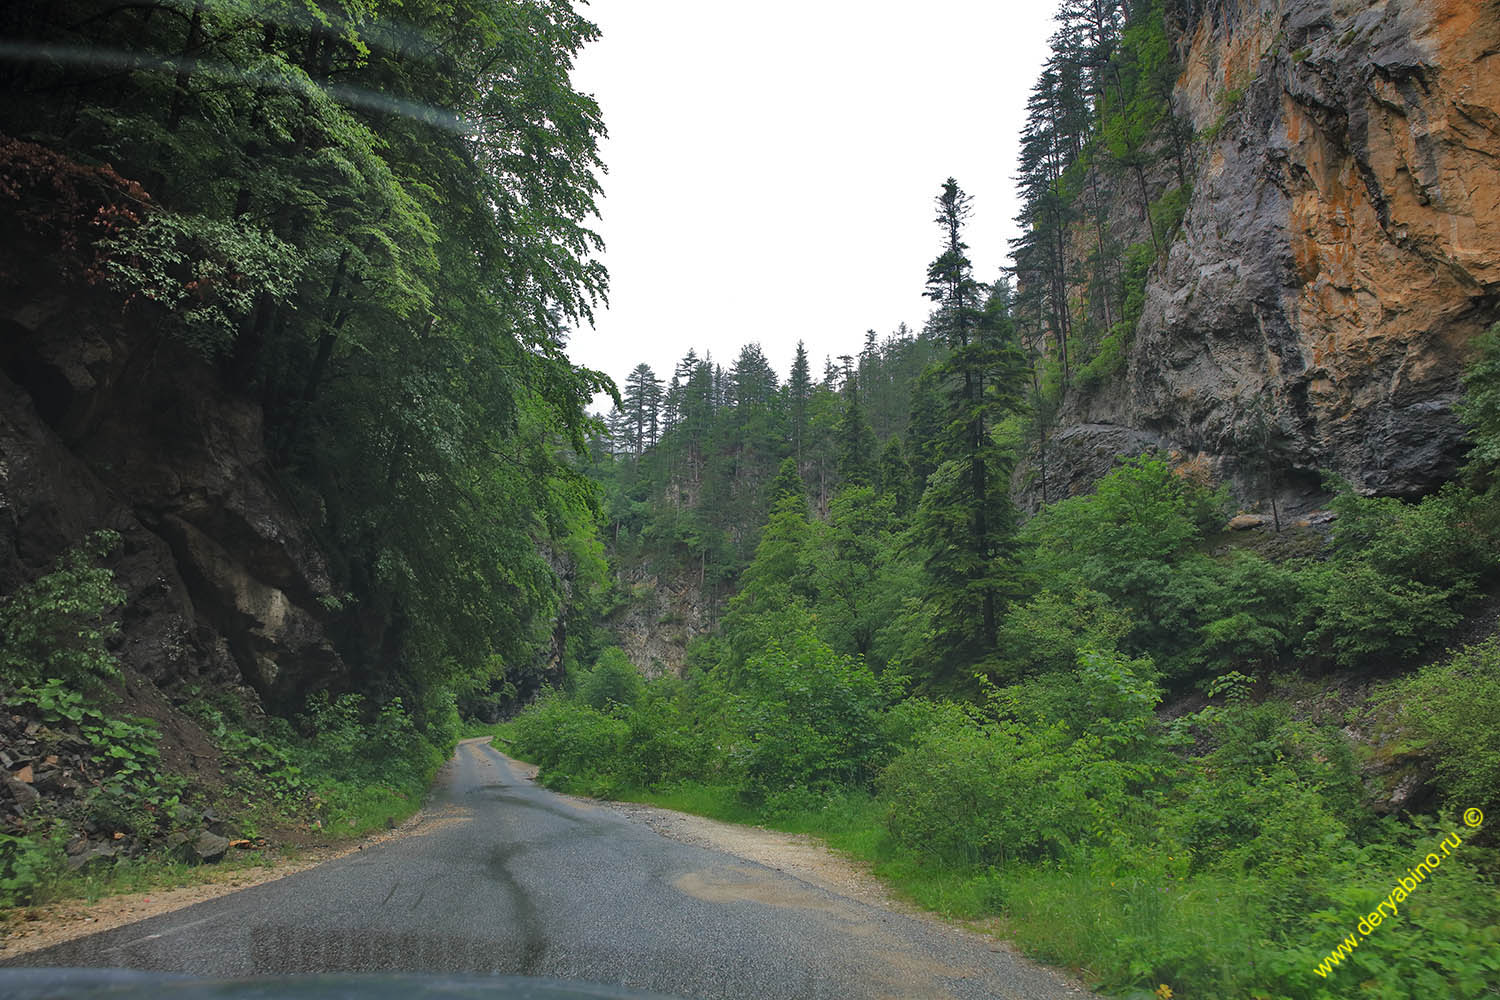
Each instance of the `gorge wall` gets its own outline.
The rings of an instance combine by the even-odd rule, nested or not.
[[[115,530],[123,541],[107,563],[126,595],[115,650],[125,668],[163,688],[194,684],[241,688],[268,707],[293,706],[308,690],[343,684],[348,673],[326,630],[327,615],[319,601],[332,591],[325,559],[273,472],[264,448],[260,406],[228,388],[212,365],[164,331],[149,309],[125,312],[121,299],[85,279],[52,231],[38,234],[9,214],[0,228],[0,497],[0,593],[7,593],[48,570],[60,554],[98,528]]]
[[[1257,409],[1267,420],[1288,472],[1276,487],[1288,499],[1316,493],[1321,471],[1334,471],[1365,492],[1408,496],[1426,493],[1452,475],[1462,454],[1462,430],[1453,408],[1474,337],[1500,318],[1500,0],[1212,0],[1175,24],[1182,70],[1173,99],[1200,137],[1192,196],[1179,236],[1150,274],[1144,309],[1121,375],[1090,391],[1074,391],[1066,398],[1048,458],[1052,497],[1086,490],[1119,454],[1155,447],[1205,459],[1223,476],[1240,475],[1236,442]]]

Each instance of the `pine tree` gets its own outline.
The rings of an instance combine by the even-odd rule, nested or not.
[[[745,344],[730,373],[732,405],[743,409],[758,405],[764,406],[770,403],[778,387],[778,378],[758,343]]]
[[[787,389],[791,439],[793,455],[799,465],[802,461],[808,426],[808,410],[812,389],[808,357],[803,341],[799,340],[791,370]]]
[[[623,401],[623,408],[628,426],[627,441],[632,451],[638,456],[647,448],[656,445],[662,387],[660,382],[648,364],[641,363],[627,376]]]
[[[843,397],[843,406],[837,431],[838,445],[837,469],[841,480],[845,485],[871,485],[874,479],[875,437],[864,414],[857,379],[850,377],[846,381]]]
[[[1000,420],[1024,409],[1024,365],[1009,316],[1009,290],[1002,285],[987,291],[973,277],[961,231],[970,211],[970,200],[950,177],[937,199],[937,222],[943,234],[942,251],[928,269],[928,295],[938,303],[933,325],[948,339],[949,355],[936,365],[943,425],[934,442],[939,468],[931,475],[920,505],[918,529],[928,548],[929,597],[936,633],[935,660],[950,670],[959,662],[976,663],[993,651],[1001,613],[1014,585],[1017,516],[1008,494],[1013,457],[996,444],[994,431]]]
[[[876,472],[876,488],[878,496],[890,499],[896,517],[905,517],[911,510],[913,501],[911,469],[907,461],[901,438],[893,435],[887,442],[881,453]]]
[[[771,482],[767,490],[768,507],[774,509],[790,497],[802,502],[805,511],[807,500],[806,485],[801,476],[794,458],[788,457],[780,465],[776,476]]]

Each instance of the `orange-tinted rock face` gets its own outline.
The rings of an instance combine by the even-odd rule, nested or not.
[[[1232,471],[1235,434],[1252,407],[1265,404],[1305,483],[1316,470],[1333,469],[1368,491],[1421,493],[1452,474],[1463,444],[1452,408],[1473,337],[1500,318],[1500,0],[1217,0],[1191,25],[1177,94],[1180,108],[1201,131],[1220,124],[1214,145],[1203,150],[1193,199],[1181,238],[1152,282],[1124,385],[1079,405],[1079,422],[1116,423],[1160,436],[1168,445],[1218,456]]]
[[[1306,167],[1302,183],[1292,199],[1288,226],[1299,284],[1294,322],[1302,331],[1314,384],[1308,396],[1325,421],[1358,421],[1360,413],[1388,401],[1439,399],[1449,394],[1466,344],[1493,310],[1491,297],[1500,284],[1500,108],[1500,7],[1483,8],[1469,0],[1431,0],[1392,20],[1409,29],[1414,61],[1373,68],[1354,109],[1365,114],[1362,133],[1345,149],[1293,91],[1285,94],[1283,112],[1290,158]],[[1329,60],[1328,68],[1338,73],[1341,61]]]

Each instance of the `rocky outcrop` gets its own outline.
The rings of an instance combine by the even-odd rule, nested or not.
[[[714,625],[714,605],[700,585],[695,573],[670,572],[658,573],[644,566],[622,572],[619,586],[629,599],[609,619],[608,624],[620,647],[647,678],[668,674],[681,675],[685,666],[687,645],[695,638],[708,633]]]
[[[111,528],[124,539],[110,566],[126,593],[117,653],[126,667],[164,689],[195,679],[221,686],[249,686],[269,708],[289,706],[310,689],[340,685],[346,670],[324,630],[318,598],[330,592],[329,570],[302,520],[275,480],[263,448],[259,409],[254,402],[226,391],[214,367],[175,340],[120,315],[119,303],[97,289],[40,301],[32,290],[57,286],[41,281],[11,284],[0,315],[0,594],[45,571],[60,553],[95,529]],[[9,260],[3,273],[24,274],[25,261]]]
[[[1182,234],[1153,272],[1124,375],[1108,386],[1070,397],[1061,415],[1068,444],[1049,457],[1053,474],[1073,492],[1098,472],[1097,454],[1121,441],[1207,456],[1222,474],[1234,476],[1244,427],[1258,409],[1268,420],[1288,471],[1280,490],[1315,489],[1319,471],[1334,470],[1367,493],[1421,495],[1452,475],[1462,454],[1462,432],[1453,409],[1473,338],[1500,318],[1500,0],[1212,0],[1183,27],[1180,53],[1185,68],[1175,90],[1178,107],[1205,139]]]

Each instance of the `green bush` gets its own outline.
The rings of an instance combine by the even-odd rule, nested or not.
[[[1080,586],[1067,594],[1045,589],[1026,602],[1013,605],[1001,625],[997,640],[998,654],[988,672],[994,679],[1017,680],[1042,673],[1071,671],[1081,649],[1114,649],[1131,630],[1132,623],[1128,615],[1102,593]]]
[[[0,832],[0,907],[31,905],[42,901],[42,894],[63,875],[66,869],[66,856],[64,852],[64,838],[62,834],[48,835],[44,833],[21,837]]]
[[[1481,579],[1494,573],[1498,558],[1492,545],[1473,528],[1479,502],[1471,493],[1452,485],[1414,504],[1394,498],[1359,496],[1344,484],[1329,505],[1336,514],[1333,543],[1336,560],[1343,563],[1364,562],[1382,574],[1397,580],[1415,582],[1458,601],[1471,595]]]
[[[888,757],[889,747],[881,737],[880,717],[894,698],[890,683],[875,676],[861,661],[836,652],[789,617],[786,632],[746,662],[734,729],[745,737],[738,748],[737,762],[744,777],[746,795],[753,799],[795,788],[822,790],[840,786],[867,787]]]
[[[1322,850],[1314,878],[1322,891],[1302,910],[1280,923],[1271,915],[1265,926],[1284,928],[1267,952],[1259,974],[1243,976],[1247,985],[1301,1000],[1329,1000],[1354,995],[1382,1000],[1422,1000],[1433,995],[1471,1000],[1493,996],[1500,987],[1500,905],[1491,882],[1480,874],[1465,855],[1470,845],[1464,843],[1398,905],[1398,917],[1385,919],[1336,966],[1325,966],[1326,976],[1316,971],[1334,947],[1356,931],[1359,920],[1388,898],[1393,886],[1418,860],[1435,849],[1449,831],[1387,822],[1376,839],[1366,845],[1344,840]]]
[[[1447,801],[1458,811],[1476,806],[1491,816],[1500,817],[1500,637],[1495,637],[1457,652],[1444,662],[1432,665],[1387,687],[1377,698],[1376,705],[1394,713],[1402,736],[1434,755],[1437,779]]]
[[[1300,574],[1307,610],[1301,652],[1345,667],[1415,657],[1459,622],[1461,607],[1497,569],[1494,547],[1475,526],[1482,516],[1482,501],[1462,489],[1450,487],[1413,505],[1393,498],[1362,498],[1343,485],[1331,504],[1337,516],[1329,561],[1305,568]]]
[[[1068,684],[1056,676],[996,692],[990,704],[1008,717],[987,723],[950,714],[892,762],[880,777],[880,796],[886,807],[886,826],[895,841],[911,852],[952,864],[994,864],[1009,860],[1062,859],[1083,844],[1113,840],[1137,790],[1156,775],[1161,762],[1153,710],[1160,695],[1125,659],[1086,651],[1079,656],[1079,674]],[[1033,700],[1032,692],[1050,693],[1056,700]]]
[[[1196,551],[1207,530],[1220,522],[1226,505],[1225,493],[1175,470],[1160,458],[1144,456],[1126,461],[1101,480],[1093,494],[1061,501],[1046,509],[1027,526],[1026,535],[1036,543],[1035,569],[1043,579],[1103,593],[1128,613],[1133,625],[1122,646],[1133,652],[1150,654],[1169,675],[1189,673],[1198,659],[1192,654],[1198,631],[1211,607],[1222,604],[1221,569]]]
[[[118,664],[106,645],[107,637],[118,631],[118,622],[105,619],[124,599],[124,593],[115,583],[112,571],[93,565],[121,543],[118,533],[102,529],[60,557],[53,571],[21,587],[0,602],[0,665],[8,679],[23,683],[37,683],[53,677],[81,689],[95,688],[119,676]]]
[[[1301,592],[1297,573],[1251,553],[1238,551],[1215,565],[1215,585],[1199,607],[1196,647],[1192,655],[1194,672],[1202,673],[1269,668],[1286,656],[1295,641]]]
[[[664,677],[646,686],[643,694],[623,717],[627,727],[621,757],[622,775],[629,784],[643,788],[655,788],[674,782],[708,775],[713,769],[710,761],[713,756],[712,733],[695,726],[679,704],[681,684]]]
[[[636,703],[644,691],[644,681],[636,667],[618,647],[609,647],[602,652],[593,669],[582,674],[577,680],[575,696],[581,703],[601,711],[628,707]]]
[[[1367,665],[1373,661],[1410,658],[1456,624],[1461,616],[1453,609],[1451,591],[1383,572],[1367,560],[1333,561],[1306,568],[1300,576],[1307,596],[1307,612],[1301,648],[1304,655],[1325,658],[1341,666]]]
[[[542,781],[551,787],[577,788],[587,779],[615,773],[629,728],[624,720],[573,700],[558,692],[549,692],[515,720],[515,749],[525,758],[540,765]]]
[[[187,782],[182,777],[162,772],[160,754],[161,734],[153,720],[111,716],[56,677],[37,686],[21,686],[12,694],[16,705],[29,707],[45,724],[74,731],[86,745],[91,768],[100,780],[91,785],[83,800],[88,816],[99,825],[146,839],[168,831]]]

